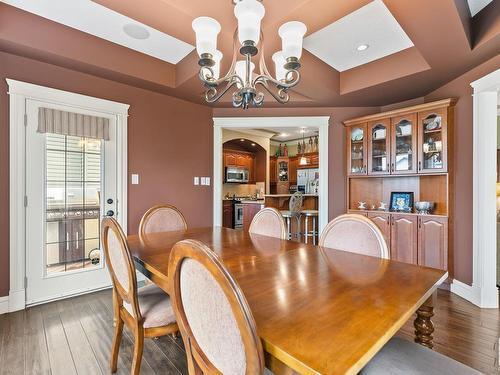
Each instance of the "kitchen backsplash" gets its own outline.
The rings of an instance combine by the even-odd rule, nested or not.
[[[238,196],[249,196],[253,195],[257,193],[259,188],[264,183],[258,183],[256,184],[223,184],[223,197],[227,195],[228,194],[231,196],[235,195]]]

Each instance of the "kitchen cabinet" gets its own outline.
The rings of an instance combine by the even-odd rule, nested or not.
[[[276,184],[277,180],[277,158],[275,157],[271,157],[270,160],[270,173],[269,171],[270,179],[270,183],[272,184]]]
[[[366,135],[367,131],[367,123],[361,123],[348,127],[347,132],[347,171],[348,175],[367,175],[367,139]]]
[[[371,219],[377,226],[381,231],[387,244],[388,248],[390,248],[391,234],[391,216],[389,213],[379,212],[368,212],[367,217]]]
[[[277,160],[277,189],[276,187],[277,194],[289,194],[289,187],[290,183],[289,180],[290,176],[289,161],[289,157],[278,157]]]
[[[418,219],[418,264],[421,265],[440,269],[447,270],[448,266],[448,220],[446,217],[428,216],[420,216]]]
[[[400,174],[417,173],[417,137],[416,116],[415,112],[406,114],[391,118],[391,152],[391,174]]]
[[[389,119],[382,119],[369,122],[367,127],[368,145],[368,170],[367,172],[369,175],[390,174],[390,150],[391,128]]]
[[[297,183],[297,169],[300,158],[296,156],[294,157],[290,157],[289,160],[289,179],[290,185],[296,185]]]
[[[223,155],[224,169],[227,167],[238,167],[247,169],[249,172],[249,183],[255,183],[255,175],[256,177],[255,168],[255,155],[243,151],[223,150]]]
[[[446,108],[439,108],[420,112],[417,114],[418,122],[418,173],[441,173],[447,171],[448,137],[448,113]]]
[[[222,226],[228,228],[233,228],[234,226],[233,222],[234,218],[234,212],[233,201],[231,200],[223,200],[223,205],[222,222]]]
[[[391,232],[390,249],[391,259],[408,263],[417,264],[418,260],[417,237],[418,224],[416,215],[405,215],[391,215]]]

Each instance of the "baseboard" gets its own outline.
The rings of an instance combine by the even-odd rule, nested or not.
[[[5,297],[0,297],[0,315],[8,312],[9,311],[8,306],[9,308],[9,297],[7,296],[3,296]]]
[[[498,308],[498,290],[495,286],[492,290],[482,290],[478,287],[469,285],[454,279],[452,283],[450,288],[451,292],[463,298],[481,308]]]
[[[21,289],[19,290],[11,290],[9,293],[9,307],[8,311],[11,312],[17,311],[25,309],[26,306],[25,301],[26,297],[25,293],[25,289]]]

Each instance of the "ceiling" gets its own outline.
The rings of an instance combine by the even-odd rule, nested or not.
[[[375,0],[325,27],[311,34],[304,39],[304,48],[320,59],[340,72],[356,67],[387,56],[411,47],[413,43],[381,0]],[[357,48],[367,48],[361,51]]]
[[[304,22],[308,27],[302,56],[301,81],[291,94],[290,106],[380,106],[425,95],[475,66],[498,55],[500,51],[500,1],[476,0],[420,0],[416,1],[380,0],[287,0],[285,8],[282,1],[263,0],[267,11],[261,25],[266,41],[266,63],[272,67],[270,56],[282,46],[276,30],[285,22],[295,19]],[[195,41],[190,22],[202,14],[216,18],[222,25],[218,47],[223,52],[222,71],[228,68],[232,53],[232,40],[236,22],[230,0],[194,1],[174,0],[4,0],[0,7],[0,50],[36,59],[203,104],[203,88],[198,78],[197,56],[194,47]],[[228,94],[216,106],[231,107],[231,98]],[[268,94],[264,106],[280,106]],[[123,27],[131,28],[140,39],[129,37]],[[370,45],[364,52],[355,50],[361,43]]]
[[[318,128],[312,127],[282,127],[278,128],[272,128],[260,129],[262,130],[271,132],[275,134],[275,135],[271,137],[271,141],[279,142],[283,142],[300,139],[303,137],[306,138],[313,136],[318,135]]]

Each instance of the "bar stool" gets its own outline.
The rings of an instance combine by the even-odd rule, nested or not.
[[[300,231],[301,217],[301,213],[302,207],[303,197],[301,192],[296,192],[290,197],[289,206],[289,210],[284,210],[280,212],[285,220],[287,228],[287,239],[291,240],[295,237],[300,239],[301,229]],[[292,233],[291,224],[293,218],[295,218],[297,225],[297,229],[296,233]]]
[[[317,226],[318,210],[303,210],[299,213],[305,217],[304,228],[304,241],[307,245],[308,241],[308,238],[312,237],[313,245],[316,245],[318,235]],[[309,232],[309,218],[312,218],[312,228]]]

